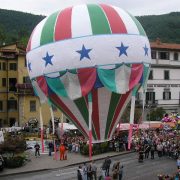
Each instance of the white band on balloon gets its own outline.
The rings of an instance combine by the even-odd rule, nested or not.
[[[60,41],[44,45],[37,48],[27,53],[27,62],[29,69],[29,74],[31,79],[42,75],[46,75],[64,70],[70,69],[74,69],[91,67],[100,66],[104,67],[108,65],[112,65],[124,63],[128,63],[132,64],[137,63],[151,63],[151,55],[149,42],[147,37],[138,35],[122,34],[114,34],[112,35],[102,35],[90,36],[72,39]],[[86,52],[83,57],[80,53],[76,52],[82,50],[83,44]],[[47,53],[50,58],[48,63],[43,58],[47,57]],[[124,51],[120,51],[121,47],[123,49],[124,46]],[[87,53],[90,58],[87,58]],[[81,55],[83,58],[80,60]],[[89,52],[86,50],[90,50]]]

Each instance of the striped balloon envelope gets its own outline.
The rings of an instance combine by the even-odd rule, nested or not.
[[[89,103],[91,100],[92,106],[92,126],[93,142],[102,142],[111,139],[113,133],[125,109],[131,98],[133,91],[145,86],[147,80],[151,59],[150,44],[145,32],[138,20],[127,12],[117,7],[104,4],[84,4],[67,8],[56,12],[42,20],[34,29],[29,40],[27,47],[27,57],[28,70],[35,92],[40,98],[42,102],[48,102],[57,106],[78,128],[85,136],[88,136],[89,122]],[[88,99],[89,95],[93,98]]]

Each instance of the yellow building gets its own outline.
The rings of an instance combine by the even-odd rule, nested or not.
[[[33,120],[37,120],[39,124],[39,107],[40,105],[38,97],[34,96],[33,90],[30,81],[27,70],[26,57],[26,53],[25,49],[21,47],[16,43],[15,44],[11,44],[0,47],[0,127],[10,127],[14,125],[17,126],[23,126],[27,123]],[[48,125],[51,118],[49,108],[47,104],[43,104],[42,107],[43,120],[44,124]],[[54,107],[54,117],[61,118],[61,112]]]

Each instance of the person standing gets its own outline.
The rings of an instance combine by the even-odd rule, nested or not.
[[[92,172],[92,179],[94,177],[95,180],[97,180],[97,167],[94,161],[93,160],[91,164]]]
[[[37,154],[40,158],[40,146],[36,141],[35,147],[34,145],[35,151],[35,155],[37,158]]]
[[[49,151],[49,155],[50,157],[53,150],[53,144],[51,140],[48,145]]]
[[[144,151],[145,155],[145,159],[148,159],[149,158],[150,146],[148,143],[144,145],[146,146],[144,148],[146,149]]]
[[[64,160],[65,147],[63,143],[62,143],[59,148],[60,154],[60,160]]]
[[[84,163],[82,169],[83,173],[82,171],[82,180],[87,180],[87,167],[86,163]]]
[[[118,178],[119,172],[120,162],[119,161],[115,163],[114,164],[112,170],[112,172],[113,180],[117,180]]]
[[[177,160],[177,169],[180,169],[180,155]]]
[[[109,155],[105,160],[105,176],[109,176],[109,171],[111,163],[111,158],[110,160]]]
[[[123,164],[121,167],[120,165],[119,172],[119,180],[122,180],[123,176],[123,167],[124,169]]]
[[[77,179],[79,180],[83,180],[82,177],[82,175],[83,171],[81,166],[80,165],[77,171]]]
[[[155,146],[153,144],[150,149],[151,155],[151,159],[154,159]]]

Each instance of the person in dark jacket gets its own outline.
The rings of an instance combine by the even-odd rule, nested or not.
[[[111,159],[108,157],[110,156],[106,157],[105,162],[105,176],[109,176],[109,171],[111,163]]]
[[[48,145],[49,151],[49,155],[50,157],[53,150],[53,143],[50,141]]]
[[[37,158],[37,155],[40,156],[40,146],[36,141],[35,147],[34,145],[35,151],[35,155]]]

